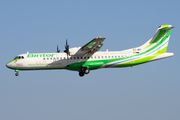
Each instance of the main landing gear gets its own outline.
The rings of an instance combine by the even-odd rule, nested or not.
[[[91,71],[86,67],[81,67],[83,66],[79,67],[82,69],[79,71],[79,76],[82,77],[86,74],[87,74]]]
[[[15,76],[18,76],[19,74],[19,70],[15,70],[16,74],[15,72]]]

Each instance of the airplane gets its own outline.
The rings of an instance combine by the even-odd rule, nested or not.
[[[65,49],[64,52],[60,52],[57,45],[57,52],[55,53],[31,53],[27,52],[26,54],[21,54],[17,56],[12,60],[6,64],[6,68],[7,67],[16,71],[15,75],[17,76],[19,75],[19,71],[28,70],[39,70],[64,69],[73,71],[77,71],[79,72],[79,76],[83,77],[84,75],[89,73],[92,69],[93,70],[104,68],[113,68],[130,67],[157,60],[169,57],[174,56],[174,53],[168,53],[166,52],[170,37],[171,31],[174,26],[170,25],[161,25],[157,30],[154,36],[150,39],[144,44],[138,47],[121,51],[99,51],[102,46],[103,46],[103,41],[106,39],[103,37],[97,37],[92,40],[88,43],[81,47],[79,47],[69,48],[69,46],[67,40],[66,41]]]

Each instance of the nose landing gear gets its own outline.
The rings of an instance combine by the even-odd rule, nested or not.
[[[16,71],[15,76],[18,76],[20,74],[17,72]]]
[[[15,76],[18,76],[19,74],[19,70],[15,70],[16,74],[15,72]]]

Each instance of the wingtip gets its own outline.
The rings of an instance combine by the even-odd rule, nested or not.
[[[97,37],[94,39],[107,39],[104,37]]]

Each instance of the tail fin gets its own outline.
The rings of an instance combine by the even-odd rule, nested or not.
[[[143,45],[138,48],[141,48],[141,50],[146,51],[149,49],[158,48],[158,51],[160,51],[164,53],[166,52],[170,36],[172,28],[174,28],[174,26],[170,25],[163,25],[159,27],[156,32],[154,36]]]

